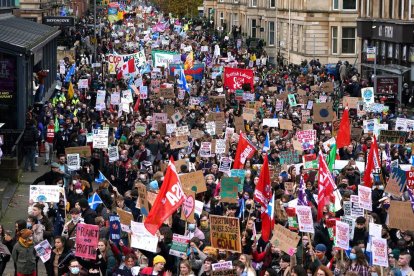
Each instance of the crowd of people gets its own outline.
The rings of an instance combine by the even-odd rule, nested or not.
[[[414,275],[414,221],[412,187],[408,173],[411,169],[411,133],[407,131],[411,117],[401,104],[383,99],[366,99],[360,92],[370,84],[361,80],[358,73],[339,63],[336,73],[331,74],[318,60],[305,64],[306,70],[301,72],[281,63],[271,64],[265,51],[247,47],[242,37],[216,33],[207,21],[175,18],[158,10],[152,3],[142,1],[118,5],[117,20],[103,20],[104,25],[96,38],[96,49],[90,17],[81,18],[75,28],[67,31],[76,53],[61,61],[56,73],[59,84],[51,99],[42,99],[27,111],[27,125],[23,137],[25,145],[25,171],[37,171],[36,166],[51,166],[49,171],[33,181],[33,186],[61,187],[57,201],[37,198],[30,201],[28,214],[16,221],[15,229],[0,228],[0,275],[9,261],[13,263],[16,275],[38,275],[38,267],[43,261],[48,276],[69,275],[151,275],[211,276],[215,275],[270,276],[390,275],[401,276]],[[217,242],[217,221],[212,216],[236,219],[239,235],[227,242]],[[297,206],[310,208],[312,229],[304,232]],[[253,73],[251,82],[246,78],[229,81],[228,68]],[[339,242],[339,221],[349,224],[349,239],[345,247]],[[405,139],[380,139],[382,130],[395,130]],[[94,236],[88,241],[93,248],[81,254],[79,238],[88,235]],[[379,266],[377,241],[384,241],[385,258]],[[156,64],[169,57],[157,58],[156,53],[175,53],[164,67]],[[177,236],[186,241],[180,254],[176,254]],[[363,187],[368,187],[368,202],[361,203]],[[123,60],[126,55],[138,54],[131,63]],[[395,203],[404,204],[407,209],[396,211]],[[110,13],[110,7],[98,15],[103,18]],[[202,67],[201,77],[190,70]],[[114,69],[111,58],[121,57]],[[292,248],[287,251],[283,244],[287,239]],[[98,229],[95,236],[89,232],[83,229]],[[135,222],[146,228],[137,232]],[[154,239],[158,240],[152,251],[149,247]],[[44,164],[39,164],[39,155],[44,155]],[[171,63],[180,65],[172,72]],[[129,217],[130,224],[125,224],[125,216]],[[231,177],[233,187],[227,186]],[[166,203],[173,207],[162,209]]]

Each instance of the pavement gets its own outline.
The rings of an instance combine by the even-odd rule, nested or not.
[[[3,215],[0,221],[5,230],[11,230],[14,234],[15,225],[15,221],[19,219],[26,219],[28,214],[29,194],[29,187],[35,179],[50,170],[50,165],[44,165],[44,157],[38,157],[37,163],[40,165],[36,168],[39,172],[23,172],[21,177],[19,183],[15,184],[15,183],[7,185],[3,194],[2,201],[2,209]],[[14,276],[14,269],[13,262],[11,259],[7,264],[7,266],[2,276]],[[38,276],[46,275],[46,270],[41,260],[38,261]]]

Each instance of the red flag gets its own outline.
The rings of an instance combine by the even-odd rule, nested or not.
[[[132,59],[128,60],[127,64],[126,68],[127,66],[127,70],[124,70],[128,73],[131,73],[135,72],[135,60],[134,58],[130,58]]]
[[[336,144],[338,149],[342,148],[351,144],[351,128],[349,120],[349,110],[350,109],[346,108],[343,114],[340,124],[336,139]]]
[[[364,185],[368,187],[372,187],[373,183],[373,178],[372,174],[373,170],[380,167],[380,163],[378,151],[378,147],[375,135],[374,135],[372,144],[368,155],[366,168],[364,174],[363,181],[364,179]]]
[[[324,157],[323,156],[322,152],[319,152],[319,157],[318,155],[319,160],[318,179],[318,208],[317,221],[321,221],[320,220],[323,216],[323,209],[325,205],[329,202],[330,202],[330,198],[333,193],[335,189],[335,184],[331,174],[329,170]]]
[[[164,180],[159,193],[156,198],[154,204],[149,213],[144,223],[144,225],[149,232],[154,236],[156,232],[165,220],[169,217],[181,206],[185,199],[180,180],[176,170],[172,156],[167,168]]]
[[[271,199],[271,187],[270,176],[269,172],[268,159],[267,155],[265,155],[263,164],[261,168],[259,180],[256,186],[254,193],[254,200],[259,203],[266,209],[268,204]]]
[[[227,87],[232,90],[236,90],[241,89],[243,84],[250,84],[250,85],[253,91],[254,89],[254,73],[252,69],[243,69],[237,68],[225,67],[224,70],[224,84],[223,86]]]
[[[139,93],[136,101],[136,102],[134,106],[134,112],[138,112],[139,110],[140,100],[140,96]]]
[[[235,158],[233,166],[233,169],[243,169],[246,160],[252,157],[253,157],[254,153],[255,153],[256,149],[245,137],[243,133],[240,133],[240,136],[237,149],[236,151]]]
[[[262,218],[262,236],[261,234],[262,239],[266,242],[270,240],[272,230],[274,229],[274,204],[275,200],[274,199],[274,195],[273,195],[267,206],[264,209],[262,206],[261,220]]]

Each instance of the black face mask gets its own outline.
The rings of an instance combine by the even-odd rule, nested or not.
[[[250,210],[252,206],[251,204],[246,204],[246,206],[245,206],[247,210]]]

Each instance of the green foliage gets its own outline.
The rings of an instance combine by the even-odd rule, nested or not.
[[[161,9],[163,13],[172,13],[173,16],[176,17],[178,16],[179,18],[186,17],[192,18],[193,17],[197,17],[198,15],[197,7],[202,6],[203,2],[203,0],[153,0],[154,3]]]

